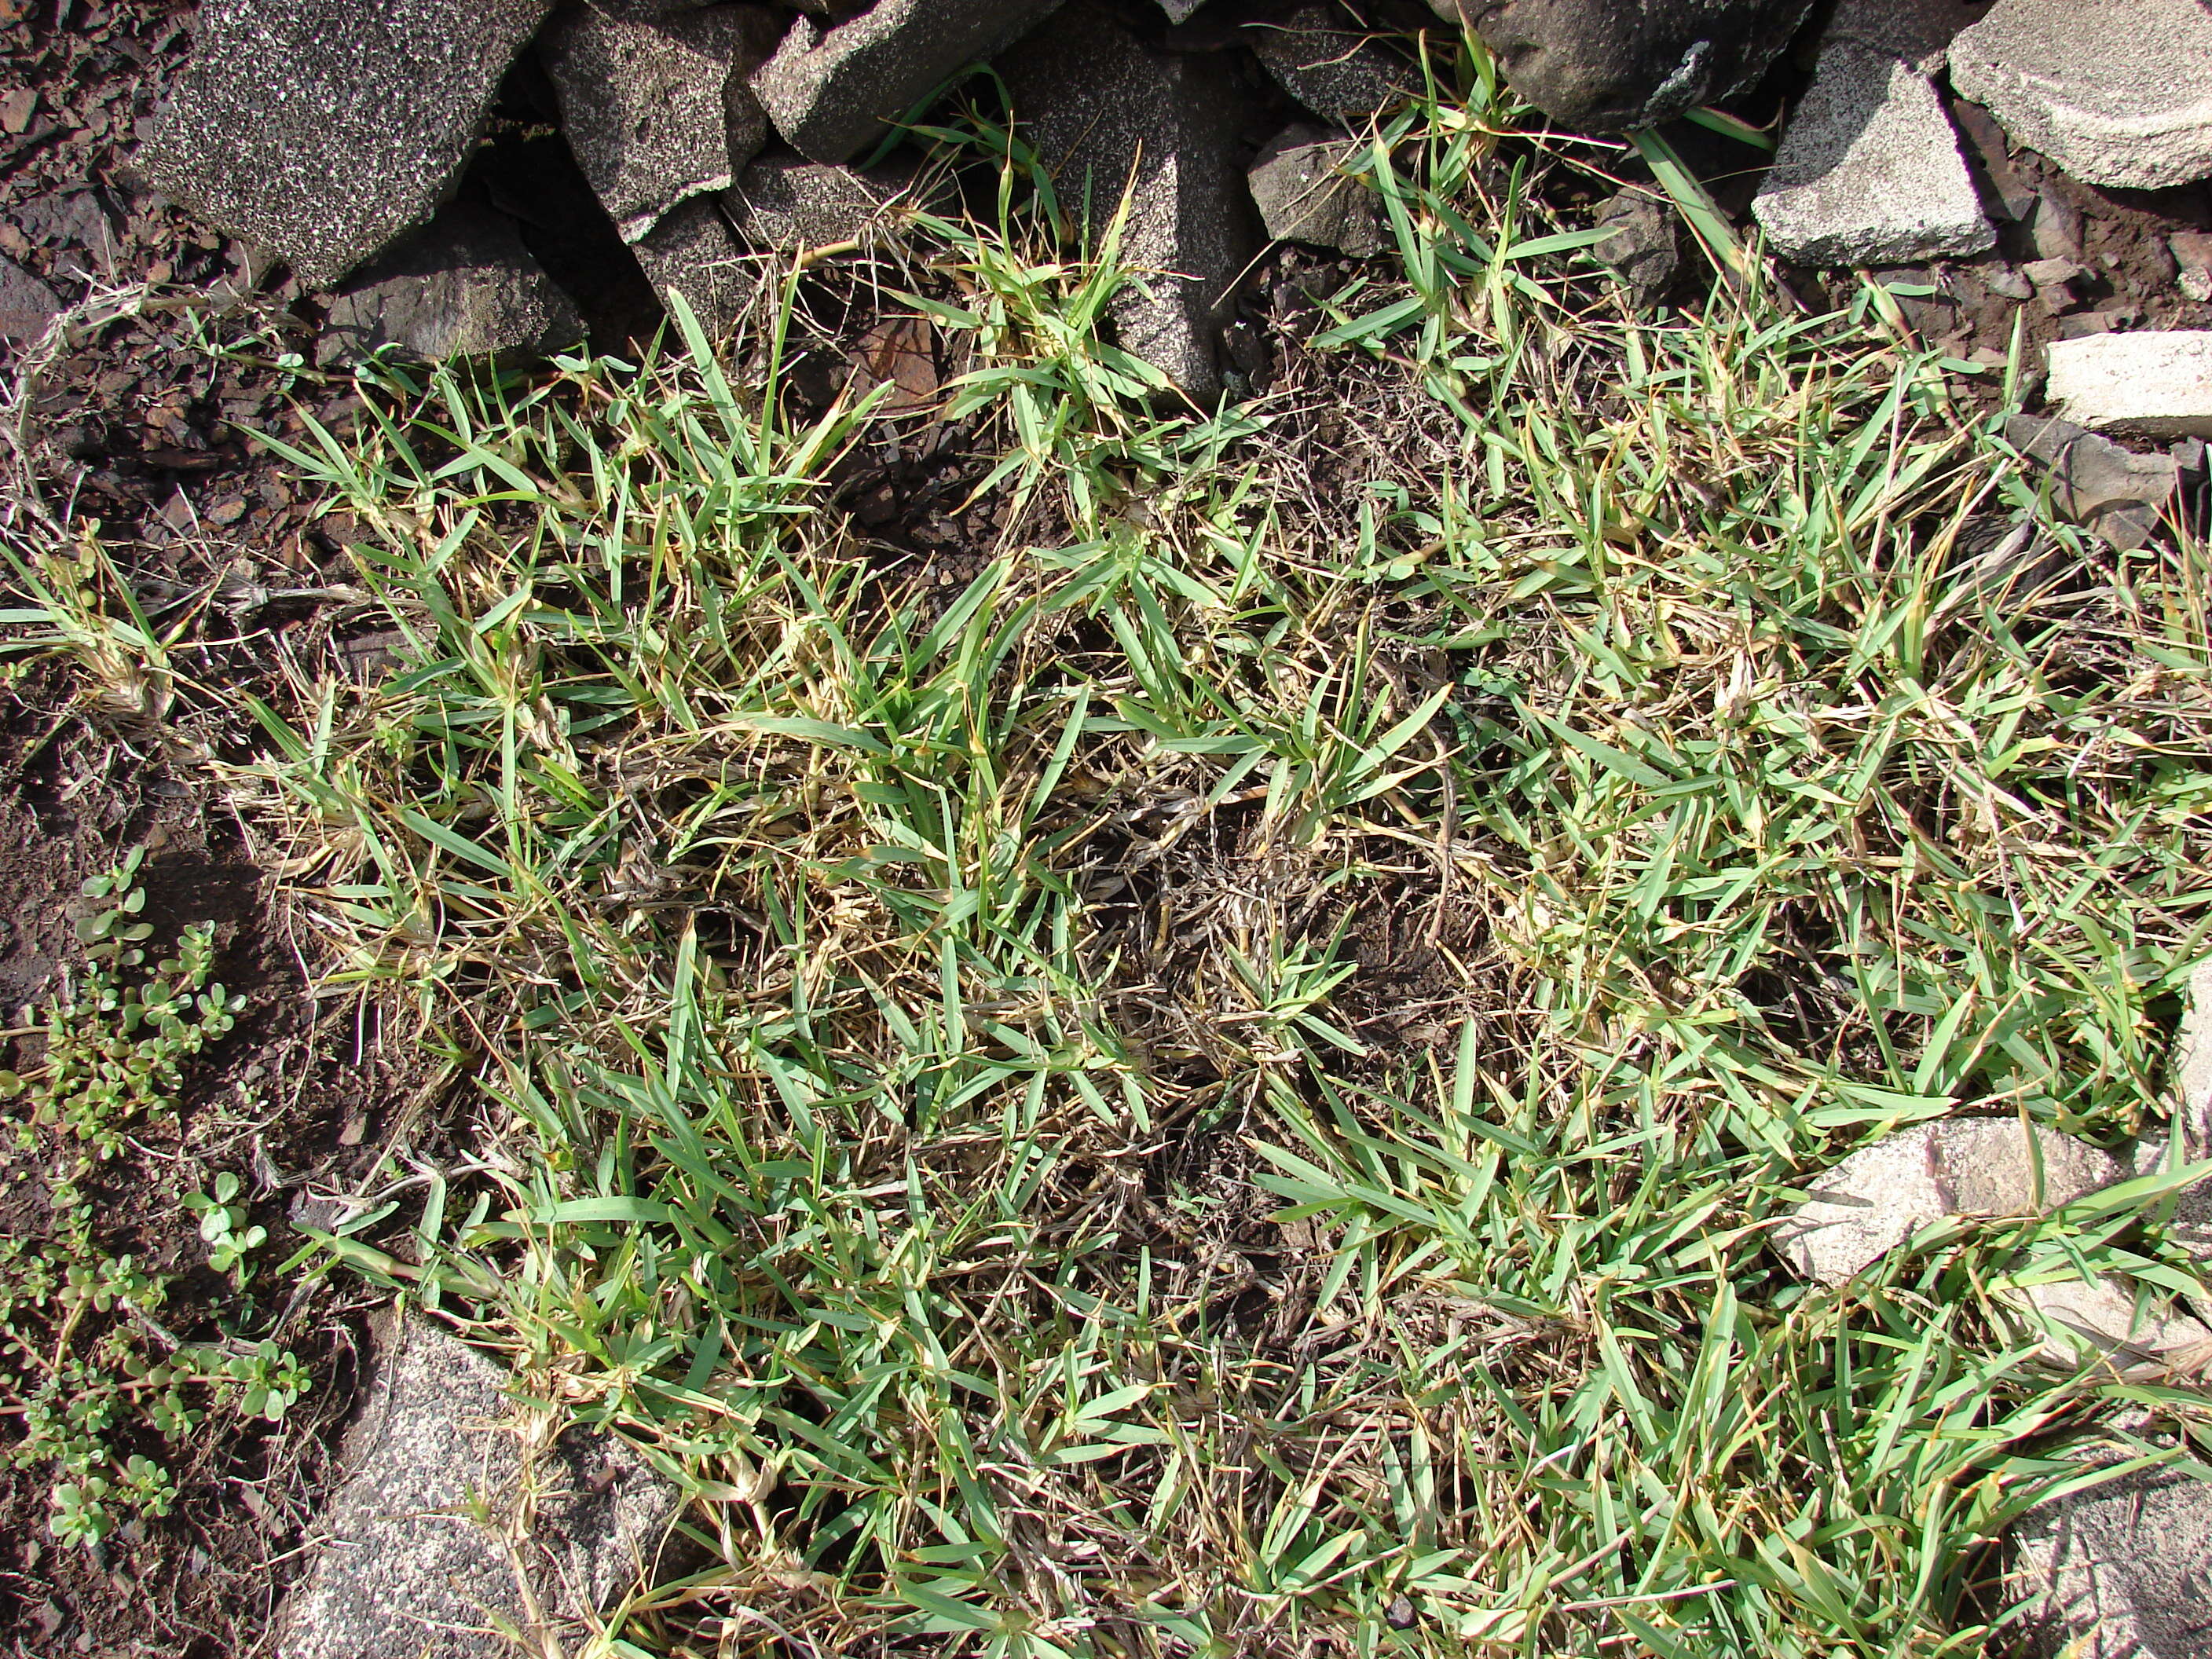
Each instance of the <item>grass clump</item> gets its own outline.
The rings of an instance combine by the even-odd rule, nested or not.
[[[1560,162],[1510,147],[1485,65],[1456,97],[1423,99],[1370,152],[1402,269],[1322,298],[1324,325],[1287,346],[1283,396],[1208,416],[1159,415],[1139,374],[1084,332],[1127,271],[1051,239],[1014,166],[995,229],[939,221],[899,281],[975,356],[952,395],[992,426],[1016,498],[994,556],[949,588],[860,539],[830,503],[837,461],[895,418],[854,395],[803,416],[781,379],[800,318],[796,278],[745,373],[699,337],[642,367],[574,360],[548,382],[390,379],[362,439],[291,452],[362,526],[356,560],[404,660],[380,683],[303,676],[294,708],[258,705],[271,755],[234,773],[338,954],[337,981],[412,997],[483,1085],[474,1151],[362,1197],[325,1248],[511,1349],[529,1385],[634,1437],[691,1492],[691,1558],[610,1615],[612,1651],[1107,1655],[1607,1653],[1936,1656],[1976,1651],[2006,1604],[1990,1547],[2009,1517],[2082,1474],[2057,1449],[2125,1404],[2171,1433],[2124,1449],[2168,1462],[2203,1448],[2203,1396],[2185,1379],[2051,1368],[2005,1292],[2054,1270],[2130,1275],[2155,1296],[2200,1283],[2133,1200],[1954,1226],[1838,1291],[1796,1284],[1764,1241],[1814,1174],[1871,1135],[1930,1116],[2000,1111],[2115,1144],[2160,1121],[2161,1006],[2203,952],[2209,648],[2193,541],[2110,556],[2058,524],[1875,290],[1832,316],[1790,313],[1743,261],[1701,318],[1635,320],[1607,307],[1538,186]]]

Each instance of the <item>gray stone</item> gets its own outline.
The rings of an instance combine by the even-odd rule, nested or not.
[[[313,1565],[280,1613],[277,1659],[500,1659],[518,1650],[495,1632],[495,1620],[522,1632],[532,1652],[573,1651],[575,1627],[613,1595],[627,1589],[656,1552],[678,1507],[676,1494],[631,1449],[610,1437],[570,1433],[545,1444],[542,1413],[508,1397],[506,1372],[484,1355],[425,1322],[409,1321],[378,1340],[364,1403],[343,1448],[346,1477],[313,1530]],[[520,1578],[526,1577],[544,1620],[526,1611]]]
[[[1346,176],[1340,168],[1363,149],[1361,142],[1314,125],[1294,125],[1264,148],[1249,173],[1249,185],[1270,237],[1331,246],[1356,258],[1372,258],[1382,246],[1381,217],[1374,191],[1358,179]]]
[[[1809,12],[1811,0],[1463,0],[1467,21],[1498,57],[1516,91],[1564,125],[1593,131],[1644,127],[1747,88],[1764,72]]]
[[[1338,5],[1315,1],[1300,6],[1281,20],[1249,24],[1243,31],[1264,68],[1282,88],[1312,113],[1350,125],[1358,126],[1385,106],[1407,95],[1411,66],[1379,46],[1353,24]]]
[[[1035,34],[999,61],[1024,134],[1053,177],[1059,199],[1072,214],[1085,213],[1096,245],[1128,191],[1131,206],[1119,258],[1139,281],[1118,295],[1110,307],[1123,347],[1158,368],[1188,398],[1207,404],[1219,393],[1217,340],[1249,259],[1263,240],[1246,185],[1238,137],[1248,111],[1225,53],[1162,54],[1143,46],[1097,8],[1074,0],[1049,28]]]
[[[40,337],[61,308],[59,299],[47,284],[14,263],[0,258],[0,340],[32,341]]]
[[[1678,282],[1682,267],[1683,248],[1680,216],[1673,206],[1639,190],[1624,190],[1598,208],[1593,226],[1607,234],[1588,250],[1592,258],[1611,270],[1624,289],[1632,310],[1645,312],[1661,303]]]
[[[2212,1157],[2212,961],[2194,969],[2188,987],[2188,1006],[2177,1036],[2171,1071],[2171,1089],[2175,1113],[2183,1125],[2185,1145],[2193,1158]]]
[[[2092,529],[2124,552],[2143,545],[2161,507],[2178,489],[2180,468],[2172,456],[2161,453],[2138,454],[2075,424],[2046,416],[2015,415],[2006,422],[2006,437],[2025,455],[2048,468],[2052,483],[2052,504],[2067,518]]]
[[[1951,40],[1983,15],[1984,6],[1973,0],[1839,0],[1822,37],[1824,44],[1844,40],[1892,55],[1926,75],[1936,75],[1944,69]]]
[[[586,4],[555,22],[543,44],[546,64],[559,96],[563,131],[595,193],[627,241],[635,242],[679,200],[727,186],[767,141],[767,121],[747,80],[775,51],[783,29],[774,14],[752,4],[718,5],[652,21],[620,17],[599,4]]]
[[[2169,1371],[2191,1376],[2212,1358],[2212,1330],[2187,1315],[2162,1309],[2156,1293],[2147,1294],[2139,1310],[2136,1288],[2116,1275],[2099,1275],[2089,1280],[2075,1278],[2009,1290],[2006,1297],[2032,1313],[2033,1331],[2042,1337],[2041,1356],[2050,1363],[2070,1367],[2096,1360],[2125,1375]]]
[[[2148,331],[2098,335],[2053,343],[2049,349],[2047,396],[2066,418],[2094,429],[2152,439],[2212,437],[2212,331]]]
[[[1753,201],[1753,210],[1776,250],[1790,258],[1820,266],[1887,264],[1989,251],[1996,242],[1934,84],[1927,76],[1892,55],[1846,40],[1824,46],[1813,84],[1791,117],[1773,165]]]
[[[1464,26],[1465,15],[1460,0],[1428,0],[1431,9],[1441,21],[1457,26]]]
[[[2199,232],[2178,232],[2167,238],[2168,250],[2179,270],[2179,286],[2185,297],[2198,302],[2212,301],[2212,234]]]
[[[1174,23],[1180,24],[1186,21],[1206,0],[1158,0],[1162,9]]]
[[[710,339],[726,334],[752,304],[763,280],[757,266],[738,240],[714,196],[696,198],[672,210],[635,248],[641,266],[665,304],[672,292],[680,292]]]
[[[902,208],[939,208],[946,204],[924,189],[919,168],[898,157],[865,169],[777,156],[762,159],[745,169],[722,199],[732,222],[746,240],[756,246],[790,252],[896,235]]]
[[[1999,0],[1985,17],[1955,36],[1949,52],[1951,81],[1960,94],[1987,107],[2016,142],[2039,152],[2080,180],[2106,186],[2159,189],[2212,175],[2212,15],[2200,0]]]
[[[546,15],[545,0],[210,0],[199,9],[195,56],[176,82],[142,155],[142,167],[155,188],[222,228],[279,255],[309,287],[329,285],[404,234],[428,222],[461,171],[507,67]]]
[[[959,70],[1014,41],[1057,9],[1061,0],[878,0],[872,9],[824,33],[805,17],[798,20],[775,55],[753,76],[752,86],[776,130],[792,146],[815,161],[842,163],[883,139],[898,120]]]
[[[2013,1529],[2013,1599],[2029,1603],[2021,1618],[2033,1655],[2055,1659],[2201,1659],[2212,1651],[2212,1484],[2181,1468],[2154,1468],[2123,1474],[2103,1484],[2046,1501],[2028,1512]]]
[[[538,265],[507,216],[463,198],[442,210],[428,226],[402,240],[356,274],[331,300],[319,343],[319,356],[325,363],[360,361],[388,346],[405,359],[421,362],[481,356],[507,363],[525,362],[576,345],[586,328],[574,307]]]
[[[2125,1177],[2124,1165],[2097,1148],[2039,1127],[2032,1131],[2013,1118],[1958,1118],[1914,1125],[1857,1151],[1816,1178],[1812,1195],[1775,1234],[1777,1246],[1799,1273],[1826,1284],[1840,1284],[1932,1224],[1954,1216],[2013,1216],[2044,1212]]]

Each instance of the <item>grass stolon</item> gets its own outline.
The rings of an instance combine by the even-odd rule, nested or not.
[[[1994,1110],[2107,1140],[2158,1124],[2164,1036],[2154,1012],[2204,950],[2209,647],[2198,550],[2111,556],[2058,524],[1875,290],[1840,316],[1793,316],[1744,273],[1695,321],[1622,318],[1536,188],[1566,161],[1501,138],[1496,82],[1482,64],[1378,134],[1365,162],[1401,247],[1401,278],[1362,277],[1315,343],[1401,458],[1348,493],[1316,487],[1290,398],[1197,419],[1146,412],[1146,371],[1098,343],[1091,326],[1126,270],[1054,240],[1013,149],[995,230],[936,220],[902,282],[972,359],[956,402],[996,416],[1018,503],[1000,555],[957,595],[903,575],[823,507],[835,462],[885,419],[864,399],[793,422],[778,329],[750,380],[699,338],[640,369],[578,360],[542,385],[392,377],[360,443],[323,435],[294,456],[362,526],[357,560],[404,660],[376,684],[301,672],[295,708],[258,708],[272,756],[233,772],[361,995],[406,997],[484,1085],[479,1150],[455,1165],[402,1167],[325,1241],[325,1256],[475,1321],[549,1397],[635,1436],[690,1491],[692,1557],[618,1611],[592,1652],[1067,1655],[1466,1652],[1928,1656],[1977,1652],[2006,1600],[1988,1544],[2036,1497],[2082,1476],[2050,1437],[2142,1407],[2181,1442],[2117,1441],[2154,1459],[2204,1448],[2203,1395],[2190,1381],[2051,1371],[2004,1291],[2039,1272],[2117,1271],[2162,1294],[2198,1281],[2142,1212],[2170,1178],[2035,1221],[1961,1224],[1840,1292],[1794,1283],[1763,1241],[1813,1171],[1898,1124]],[[982,118],[937,135],[987,155],[1008,141]],[[1381,992],[1427,963],[1424,1007]]]

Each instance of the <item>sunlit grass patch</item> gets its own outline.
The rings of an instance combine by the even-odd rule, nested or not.
[[[304,671],[291,706],[258,708],[269,752],[230,771],[333,950],[332,986],[409,998],[483,1087],[473,1152],[392,1174],[325,1241],[328,1257],[468,1320],[583,1419],[618,1424],[688,1485],[690,1546],[613,1623],[623,1651],[1057,1655],[1367,1653],[1967,1654],[2005,1603],[1990,1546],[2018,1510],[2071,1472],[2051,1440],[2131,1404],[2203,1443],[2198,1392],[2045,1367],[2000,1292],[2057,1260],[2185,1288],[2186,1261],[2126,1212],[1962,1224],[1841,1292],[1794,1283],[1764,1241],[1810,1175],[1872,1133],[1945,1113],[2002,1111],[2114,1143],[2160,1122],[2162,1003],[2203,953],[2209,697],[2200,549],[2185,536],[2115,556],[2053,522],[1933,356],[1898,336],[1879,293],[1833,317],[1788,313],[1743,264],[1700,317],[1635,321],[1607,304],[1540,187],[1558,161],[1510,142],[1480,64],[1464,96],[1401,113],[1369,155],[1401,255],[1336,295],[1294,365],[1304,399],[1164,414],[1146,371],[1097,337],[1115,250],[1056,246],[1016,166],[994,226],[940,220],[908,273],[921,310],[974,352],[951,396],[991,428],[1024,512],[981,574],[950,592],[882,557],[831,504],[837,460],[884,417],[859,397],[796,416],[773,342],[735,372],[696,333],[643,368],[574,361],[540,384],[393,377],[356,442],[319,434],[294,458],[357,523],[359,574],[403,660],[374,684]],[[1317,396],[1366,432],[1345,488],[1315,486]]]

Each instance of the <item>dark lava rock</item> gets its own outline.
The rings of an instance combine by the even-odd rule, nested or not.
[[[1563,125],[1590,131],[1623,131],[1645,126],[1724,96],[1756,81],[1806,18],[1812,0],[1465,0],[1468,22],[1500,59],[1516,92]]]
[[[1622,285],[1632,308],[1638,312],[1649,311],[1662,301],[1679,279],[1684,261],[1680,220],[1673,205],[1638,190],[1626,190],[1601,204],[1595,216],[1595,227],[1607,233],[1589,250],[1593,258],[1610,270]]]
[[[753,87],[776,130],[795,149],[816,161],[842,163],[883,138],[894,123],[960,69],[1014,41],[1056,9],[1061,0],[879,0],[871,9],[824,33],[806,17],[798,19],[776,54],[754,76]]]
[[[787,252],[863,240],[873,232],[894,229],[894,210],[902,204],[942,208],[945,203],[920,198],[920,169],[897,157],[866,169],[812,162],[795,156],[765,157],[748,167],[722,199],[732,222],[753,245]]]
[[[32,274],[4,258],[0,258],[0,340],[32,341],[40,337],[60,309],[60,301],[52,289]]]
[[[1358,126],[1382,107],[1405,95],[1412,79],[1410,66],[1372,41],[1333,0],[1310,0],[1280,20],[1249,23],[1243,31],[1262,64],[1279,85],[1308,110],[1328,119]]]
[[[710,339],[726,332],[750,304],[763,279],[757,263],[749,259],[714,197],[708,195],[684,203],[665,215],[649,234],[634,245],[637,260],[665,303],[672,293],[680,293]],[[680,349],[680,338],[672,328],[670,337]]]
[[[507,1395],[507,1373],[484,1355],[426,1322],[410,1321],[377,1341],[364,1405],[343,1447],[347,1476],[312,1529],[319,1544],[310,1574],[282,1609],[278,1659],[489,1659],[517,1651],[492,1626],[494,1620],[532,1635],[533,1650],[572,1652],[581,1620],[629,1583],[656,1547],[679,1506],[675,1493],[623,1442],[571,1432],[544,1455],[534,1506],[524,1501],[524,1435],[532,1413]],[[526,1604],[520,1577],[546,1616],[543,1626]],[[513,1550],[495,1528],[516,1528],[522,1534]]]
[[[1239,136],[1248,112],[1244,95],[1224,53],[1168,54],[1148,49],[1088,0],[1072,0],[1052,23],[1000,58],[998,67],[1012,95],[1020,129],[1053,176],[1059,200],[1073,211],[1086,207],[1095,246],[1128,191],[1131,204],[1119,258],[1140,282],[1124,289],[1109,305],[1123,347],[1160,369],[1178,389],[1200,404],[1212,401],[1221,387],[1215,347],[1249,259],[1262,240],[1248,189]]]
[[[328,286],[409,230],[427,222],[459,173],[508,65],[542,22],[550,0],[210,0],[199,10],[195,58],[179,79],[141,158],[153,186],[222,228],[276,252],[308,287]]]
[[[562,130],[597,194],[627,240],[636,241],[668,210],[686,198],[726,187],[767,141],[767,122],[747,80],[774,52],[784,30],[775,14],[750,4],[718,5],[650,21],[624,16],[600,3],[590,3],[564,15],[550,28],[542,50],[560,100]]]
[[[510,218],[463,198],[441,210],[428,226],[403,240],[367,266],[332,299],[320,339],[319,354],[325,362],[360,361],[388,346],[413,362],[482,356],[506,364],[525,362],[577,345],[586,331],[578,312],[528,252]]]
[[[1376,193],[1359,179],[1346,176],[1341,169],[1362,149],[1362,142],[1316,126],[1300,125],[1291,127],[1264,148],[1248,174],[1251,192],[1270,236],[1332,247],[1353,257],[1366,258],[1378,253],[1383,242]]]

